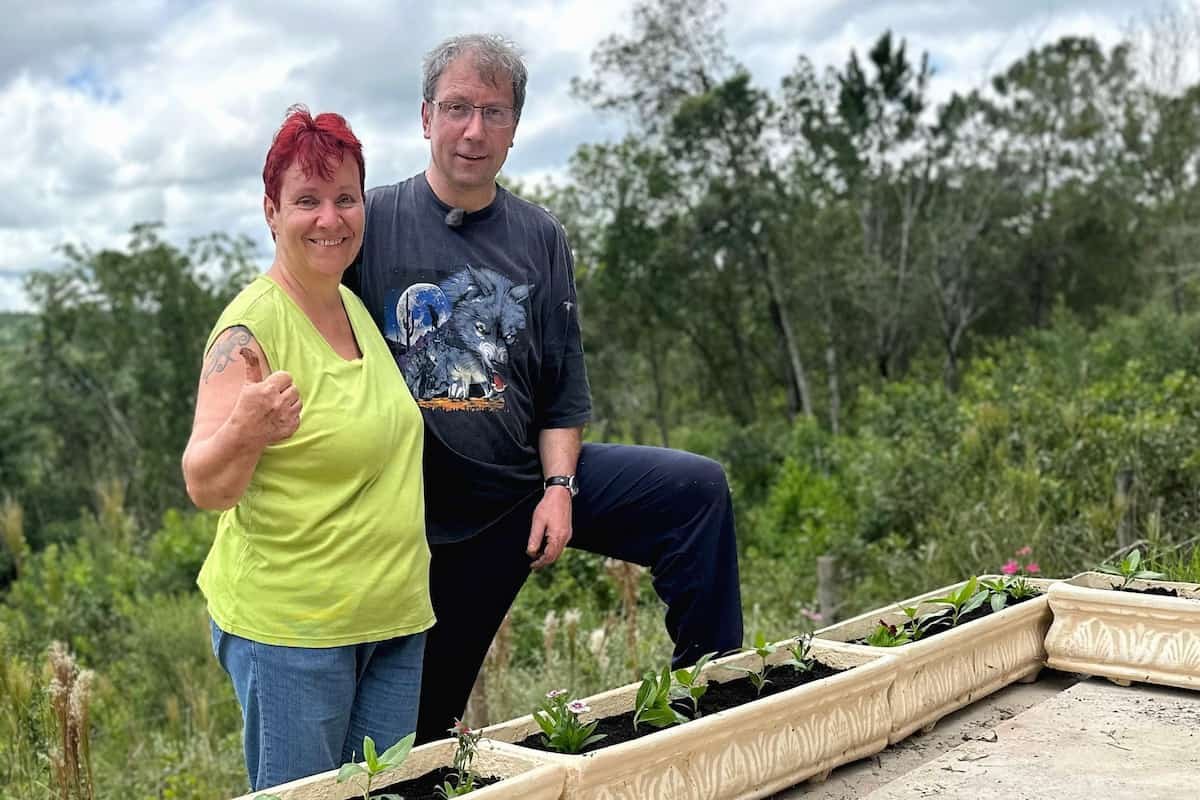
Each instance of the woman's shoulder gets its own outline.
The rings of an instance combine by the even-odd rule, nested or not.
[[[233,326],[242,326],[247,328],[255,338],[260,338],[270,332],[266,328],[272,327],[281,312],[281,293],[276,285],[263,275],[259,275],[240,291],[225,307],[211,331],[208,346],[224,331]]]

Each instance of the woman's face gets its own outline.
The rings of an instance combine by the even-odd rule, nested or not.
[[[339,164],[330,182],[315,174],[307,176],[296,162],[284,174],[278,208],[269,196],[264,199],[264,207],[268,224],[275,236],[277,259],[291,270],[339,277],[355,257],[361,244],[365,215],[357,162],[347,158]]]

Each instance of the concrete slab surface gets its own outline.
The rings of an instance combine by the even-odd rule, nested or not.
[[[1196,796],[1200,788],[1200,692],[1146,685],[1121,688],[1099,678],[1080,682],[993,728],[995,735],[970,739],[944,754],[862,797],[866,800],[914,800],[918,798],[962,798],[1001,797],[1007,800],[1081,800],[1133,798],[1140,800],[1175,800]]]
[[[873,756],[839,767],[822,783],[805,783],[774,795],[771,800],[857,800],[968,741],[975,738],[991,738],[996,725],[1056,696],[1079,680],[1078,676],[1053,670],[1043,670],[1035,683],[1014,683],[943,718],[928,732],[919,732]]]

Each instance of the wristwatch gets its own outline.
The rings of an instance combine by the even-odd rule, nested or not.
[[[578,494],[579,490],[575,474],[570,475],[557,475],[547,477],[544,481],[544,491],[552,486],[561,486],[567,488],[573,498]]]

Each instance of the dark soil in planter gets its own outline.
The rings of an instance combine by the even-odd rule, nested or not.
[[[436,789],[457,774],[450,767],[441,767],[415,778],[389,784],[379,788],[372,787],[371,793],[372,797],[388,794],[397,794],[405,800],[441,800]],[[501,782],[501,777],[475,775],[475,789]]]
[[[1153,586],[1141,589],[1130,587],[1121,588],[1119,585],[1114,584],[1111,588],[1118,591],[1148,595],[1172,597],[1179,597],[1178,590],[1170,588]]]
[[[932,621],[927,623],[920,641],[960,626],[972,621],[980,619],[995,613],[989,603],[985,602],[979,607],[967,613],[960,615],[957,626],[952,623],[952,611],[948,608],[944,611],[930,615]],[[1010,596],[1005,609],[1018,605],[1042,595],[1038,593],[1030,596],[1014,599]],[[851,643],[858,644],[868,644],[865,639],[856,639]]]
[[[769,682],[759,696],[748,677],[717,683],[708,683],[708,689],[699,702],[701,718],[706,716],[787,691],[802,685],[834,675],[846,670],[831,667],[818,661],[811,671],[802,673],[788,666],[774,667],[768,674]],[[655,728],[645,723],[640,724],[636,732],[633,727],[634,711],[600,719],[594,733],[604,734],[605,738],[584,748],[580,753],[587,753],[650,735],[664,729]],[[550,751],[542,742],[542,734],[538,732],[516,743],[522,746],[544,751]],[[689,720],[693,719],[691,703],[686,701],[673,701],[672,705]]]

